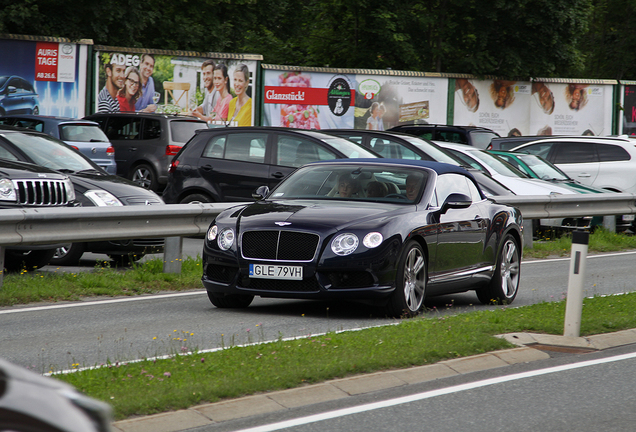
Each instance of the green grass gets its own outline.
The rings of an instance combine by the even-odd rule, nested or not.
[[[354,332],[332,333],[289,341],[282,340],[265,344],[226,348],[218,351],[185,355],[176,353],[173,358],[125,364],[111,363],[101,368],[54,376],[73,385],[86,394],[112,404],[116,419],[187,408],[194,405],[263,392],[285,389],[363,373],[422,365],[512,347],[508,342],[492,335],[525,331],[563,335],[564,302],[551,302],[518,308],[502,307],[492,311],[479,311],[450,316],[430,312],[414,319],[401,321],[398,325],[375,328]],[[636,327],[636,293],[607,297],[585,299],[581,327],[582,336]]]

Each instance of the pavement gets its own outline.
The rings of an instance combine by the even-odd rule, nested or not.
[[[434,364],[404,369],[355,376],[297,388],[194,406],[188,409],[113,422],[113,432],[176,432],[254,415],[265,414],[335,400],[386,389],[424,382],[446,377],[551,358],[548,352],[586,353],[636,343],[636,328],[613,333],[581,337],[571,337],[531,333],[512,333],[497,336],[519,346],[515,348],[438,362]]]

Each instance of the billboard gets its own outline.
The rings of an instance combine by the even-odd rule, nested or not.
[[[297,68],[281,66],[268,66],[264,71],[264,102],[263,125],[307,129],[363,129],[386,130],[401,123],[414,121],[446,123],[448,81],[443,78],[428,77],[424,74],[413,73],[412,76],[392,74],[377,74],[362,70],[358,71],[318,68]]]
[[[491,129],[503,136],[534,135],[605,135],[611,134],[612,83],[594,83],[558,81],[524,81],[455,79],[455,87],[453,124],[479,126]]]
[[[636,82],[625,82],[622,89],[622,123],[621,128],[622,134],[626,134],[632,136],[636,136]]]
[[[87,45],[72,43],[62,39],[35,40],[26,36],[22,39],[0,39],[0,56],[3,60],[0,64],[0,114],[39,114],[77,118],[85,116]]]
[[[253,99],[256,93],[257,56],[244,55],[210,54],[187,55],[179,53],[175,55],[156,54],[148,50],[142,52],[130,49],[101,47],[96,53],[95,112],[151,112],[175,114],[192,115],[208,122],[210,126],[234,125],[239,126],[253,126],[255,119]]]

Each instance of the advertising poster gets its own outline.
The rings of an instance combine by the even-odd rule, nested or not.
[[[400,124],[411,123],[446,123],[446,117],[448,84],[446,79],[421,76],[412,77],[391,75],[342,73],[337,71],[291,70],[279,69],[268,69],[264,71],[264,125],[308,129],[346,128],[384,130]]]
[[[448,79],[422,76],[363,75],[356,75],[357,90],[355,109],[355,129],[366,129],[387,130],[394,126],[417,123],[446,124],[447,106]]]
[[[532,95],[531,82],[500,80],[481,80],[460,78],[455,80],[454,97],[454,119],[452,124],[466,126],[476,126],[488,128],[503,136],[534,135],[530,127],[530,103]]]
[[[254,126],[253,98],[256,93],[255,84],[257,61],[244,58],[228,58],[223,55],[216,57],[198,57],[163,55],[158,55],[147,52],[127,52],[105,49],[97,52],[97,85],[95,112],[151,112],[192,115],[204,120],[211,126]]]
[[[623,86],[623,100],[622,107],[623,105],[622,133],[632,136],[636,136],[636,83],[630,83]]]
[[[85,96],[86,46],[73,43],[7,39],[0,39],[0,82],[0,115],[9,114],[40,114],[76,118],[85,116]]]
[[[595,136],[612,134],[611,127],[612,86],[601,84],[534,82],[532,86],[533,92],[530,115],[530,128],[529,135],[591,135]]]
[[[263,125],[303,129],[353,128],[354,116],[354,104],[356,96],[351,75],[334,73],[312,72],[293,70],[264,70],[264,106]]]

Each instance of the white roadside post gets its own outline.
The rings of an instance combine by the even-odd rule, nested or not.
[[[566,306],[564,332],[564,336],[573,337],[579,337],[583,303],[583,290],[589,239],[589,233],[584,231],[573,231],[572,242],[570,269]]]

